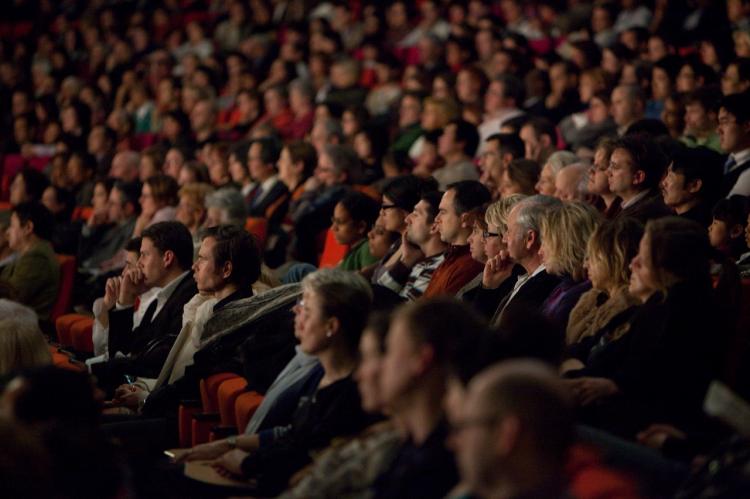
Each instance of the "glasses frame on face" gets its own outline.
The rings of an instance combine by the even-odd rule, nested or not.
[[[497,423],[501,418],[497,415],[493,416],[489,416],[469,418],[463,418],[459,420],[450,422],[449,425],[450,426],[449,430],[451,434],[457,434],[471,427],[488,427]]]
[[[500,237],[500,233],[490,232],[486,230],[483,230],[482,233],[482,239],[485,240],[489,239],[491,237]]]

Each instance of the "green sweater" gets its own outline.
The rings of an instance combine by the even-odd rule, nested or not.
[[[353,246],[351,248],[344,258],[339,264],[339,268],[344,270],[357,271],[362,269],[377,262],[379,259],[371,255],[367,239],[362,239]]]
[[[15,292],[17,301],[34,309],[41,320],[49,319],[49,315],[56,300],[60,282],[60,269],[58,261],[51,244],[46,241],[41,241],[31,248],[2,270],[0,274],[0,280],[10,285]]]

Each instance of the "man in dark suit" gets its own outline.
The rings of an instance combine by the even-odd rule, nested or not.
[[[273,213],[267,213],[280,199],[288,194],[287,186],[278,178],[275,166],[279,156],[279,149],[274,140],[265,138],[254,140],[250,145],[247,158],[250,175],[256,185],[248,194],[246,198],[248,215],[252,217],[260,217],[273,216]],[[277,211],[272,209],[269,211]]]
[[[719,123],[718,130],[721,148],[724,152],[729,153],[724,169],[724,176],[722,186],[722,195],[728,197],[736,194],[746,196],[750,195],[750,90],[741,93],[726,96],[721,104],[719,112]]]
[[[618,216],[626,216],[634,218],[645,224],[649,220],[673,214],[672,210],[664,204],[659,184],[668,164],[668,159],[651,137],[644,134],[625,135],[615,143],[608,170],[608,179],[610,191],[622,199],[621,210]]]
[[[188,229],[179,222],[162,222],[153,225],[143,231],[140,255],[137,266],[125,272],[122,277],[112,279],[108,285],[117,296],[116,308],[110,314],[109,349],[112,359],[108,362],[95,365],[94,373],[99,379],[100,386],[110,391],[123,382],[125,374],[156,377],[181,327],[183,307],[198,291],[191,272],[193,249],[192,238]],[[136,297],[152,287],[160,288],[156,298],[149,305],[139,325],[133,329],[133,315]],[[127,358],[115,358],[116,352],[126,354]]]
[[[515,205],[509,214],[507,222],[508,227],[503,239],[509,248],[488,261],[484,272],[483,287],[493,289],[497,288],[512,276],[514,264],[520,265],[526,273],[518,277],[516,283],[510,291],[499,303],[492,320],[495,324],[499,322],[503,312],[510,303],[521,303],[533,308],[539,308],[559,282],[559,278],[548,273],[538,252],[541,246],[540,231],[541,220],[544,212],[554,208],[560,204],[559,200],[548,196],[536,195],[524,199]]]

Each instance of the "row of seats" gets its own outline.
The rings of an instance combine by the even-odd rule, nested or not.
[[[180,405],[178,413],[178,422],[180,446],[184,448],[212,441],[243,432],[248,422],[263,400],[263,396],[254,391],[247,391],[247,380],[233,373],[218,373],[201,380],[200,385],[201,401],[183,401]]]

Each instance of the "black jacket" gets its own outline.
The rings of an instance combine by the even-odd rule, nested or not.
[[[647,195],[639,200],[634,204],[624,208],[619,212],[618,217],[630,217],[635,219],[644,224],[650,220],[672,215],[675,213],[664,204],[662,194],[658,188],[654,188],[649,191]]]
[[[181,330],[182,324],[183,307],[198,291],[191,271],[182,279],[157,315],[148,323],[141,323],[137,328],[133,329],[133,315],[134,309],[130,307],[122,310],[113,310],[110,314],[109,341],[109,352],[113,357],[117,351],[129,354],[134,361],[141,361],[158,374],[175,339]]]
[[[524,283],[513,298],[511,303],[518,304],[522,304],[528,307],[541,310],[542,305],[555,287],[560,283],[560,278],[549,273],[545,270],[532,277]],[[499,324],[502,313],[505,308],[511,301],[512,288],[498,306],[492,321],[493,324]]]

